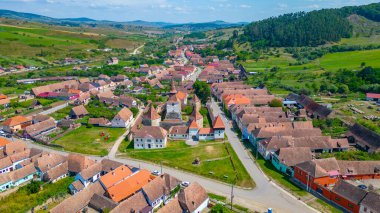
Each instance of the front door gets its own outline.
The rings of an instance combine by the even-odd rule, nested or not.
[[[148,149],[151,149],[151,144],[148,144]]]

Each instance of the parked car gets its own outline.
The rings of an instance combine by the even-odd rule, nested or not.
[[[12,135],[11,134],[7,134],[6,137],[8,138],[12,138]]]
[[[151,173],[154,175],[159,176],[160,174],[160,172],[156,170]]]
[[[357,186],[359,187],[359,188],[364,190],[367,189],[367,186],[366,186],[362,184]]]
[[[180,184],[184,187],[188,187],[190,184],[190,182],[186,181],[184,181]]]

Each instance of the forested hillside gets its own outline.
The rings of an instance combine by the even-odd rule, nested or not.
[[[313,46],[322,45],[331,42],[336,42],[343,38],[351,37],[353,32],[353,27],[348,17],[351,15],[356,14],[376,22],[380,21],[380,3],[370,4],[370,5],[350,7],[346,7],[339,9],[325,9],[317,11],[308,12],[308,13],[303,12],[287,14],[252,23],[246,26],[244,30],[244,34],[239,38],[241,42],[251,41],[256,46],[288,47],[291,46]]]

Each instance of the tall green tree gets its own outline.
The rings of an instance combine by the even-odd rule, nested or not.
[[[197,80],[194,84],[193,86],[195,91],[195,94],[200,98],[201,102],[205,104],[208,100],[211,94],[211,91],[209,85],[205,82],[199,81]]]

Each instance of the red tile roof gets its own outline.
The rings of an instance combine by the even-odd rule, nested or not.
[[[21,116],[16,116],[11,118],[10,118],[4,122],[3,121],[3,125],[11,127],[22,124],[23,123],[31,121],[31,120],[32,119]]]
[[[143,169],[131,175],[130,176],[119,183],[113,186],[108,189],[108,193],[111,199],[115,201],[115,202],[119,202],[129,197],[138,191],[152,180],[155,178],[148,170]]]
[[[222,120],[220,115],[218,116],[217,116],[213,124],[213,128],[216,129],[225,129],[225,126]]]

